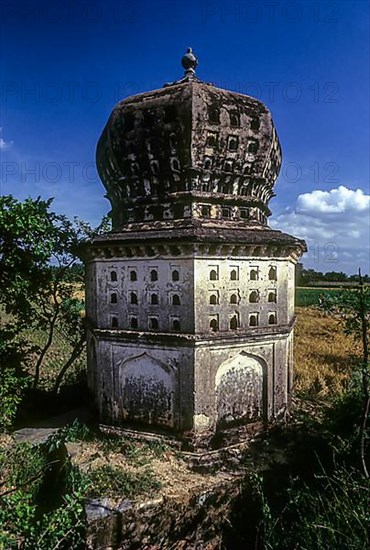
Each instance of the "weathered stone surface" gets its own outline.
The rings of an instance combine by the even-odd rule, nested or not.
[[[220,476],[220,483],[203,492],[190,494],[186,497],[165,499],[159,498],[152,501],[133,503],[126,501],[115,507],[108,507],[106,502],[99,502],[87,503],[86,507],[88,520],[87,547],[92,550],[100,550],[110,548],[115,550],[152,549],[157,548],[161,550],[187,548],[207,548],[220,548],[222,526],[229,510],[231,503],[239,493],[239,478],[231,475]]]
[[[120,521],[120,510],[110,507],[108,502],[103,500],[102,501],[92,500],[86,503],[85,507],[87,523],[88,523],[88,548],[97,549],[117,548],[117,544],[119,543],[118,533]]]
[[[33,446],[36,446],[45,444],[51,436],[55,435],[58,431],[58,428],[23,428],[14,432],[13,436],[17,444],[18,443],[27,443]]]
[[[273,186],[281,166],[281,149],[269,111],[261,102],[251,97],[223,90],[199,81],[187,81],[180,84],[128,98],[116,105],[99,141],[97,151],[97,166],[112,205],[114,228],[128,222],[161,219],[201,218],[250,219],[263,224],[270,213],[267,204],[273,193]]]
[[[98,169],[112,206],[113,232],[94,238],[85,249],[89,379],[101,417],[105,423],[120,425],[125,422],[154,425],[197,435],[190,437],[201,446],[226,425],[275,419],[286,408],[292,380],[292,344],[294,321],[294,265],[307,247],[304,242],[267,226],[268,205],[281,164],[281,149],[269,110],[256,99],[220,89],[199,81],[190,69],[182,80],[159,90],[128,98],[115,107],[98,143],[97,152]]]
[[[216,375],[216,400],[217,414],[219,425],[226,424],[242,420],[251,421],[263,418],[263,370],[266,369],[266,365],[254,358],[249,356],[243,352],[221,364]]]

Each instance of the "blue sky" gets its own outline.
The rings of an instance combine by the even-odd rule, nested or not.
[[[307,239],[310,249],[304,260],[305,265],[321,271],[343,270],[351,274],[360,268],[369,273],[369,7],[368,1],[218,1],[93,0],[84,1],[4,0],[2,4],[1,61],[1,118],[0,122],[1,194],[11,193],[21,199],[27,196],[55,197],[54,209],[95,223],[110,209],[94,167],[96,142],[115,103],[126,96],[157,88],[182,76],[181,58],[187,47],[192,46],[199,59],[198,76],[208,82],[257,97],[271,109],[283,149],[283,167],[276,186],[276,197],[269,203],[273,213],[270,225]]]

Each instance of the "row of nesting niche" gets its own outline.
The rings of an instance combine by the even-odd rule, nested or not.
[[[170,290],[165,293],[159,293],[152,290],[130,290],[124,294],[109,291],[107,294],[107,301],[111,304],[115,305],[136,306],[141,306],[146,305],[163,307],[169,305],[176,306],[180,306],[188,301],[188,294],[183,296],[181,292]],[[237,289],[232,289],[220,294],[220,291],[212,289],[208,290],[208,301],[209,305],[218,305],[227,306],[227,304],[233,305],[237,305],[249,302],[255,304],[267,302],[272,304],[277,302],[277,291],[274,287],[262,291],[255,289],[248,290],[246,294]]]
[[[200,203],[189,205],[181,203],[181,201],[177,201],[172,204],[138,205],[131,208],[122,208],[121,213],[122,223],[148,222],[156,220],[170,220],[192,218],[219,220],[258,222],[260,224],[266,225],[267,221],[267,216],[259,207],[250,207],[230,206],[225,204],[219,205]]]
[[[150,130],[159,125],[173,125],[177,126],[183,114],[179,110],[176,105],[168,105],[160,108],[156,107],[151,109],[137,109],[124,112],[120,117],[117,117],[115,125],[118,132],[134,132],[142,128]],[[212,105],[208,105],[205,121],[212,125],[216,125],[229,126],[233,128],[249,129],[257,133],[260,129],[261,123],[258,115],[245,112],[238,112],[237,110],[222,108]]]
[[[170,169],[176,173],[189,166],[189,161],[194,161],[194,167],[202,165],[205,170],[216,170],[229,172],[233,170],[247,174],[252,172],[250,164],[244,166],[244,162],[253,163],[259,151],[264,161],[264,166],[258,166],[259,169],[270,170],[276,172],[281,163],[281,148],[274,130],[271,140],[268,135],[264,135],[259,138],[249,136],[245,132],[233,133],[218,132],[211,128],[203,130],[193,148],[193,153],[190,160],[189,154],[189,147],[180,131],[174,132],[163,132],[150,136],[143,136],[142,133],[122,136],[121,134],[112,135],[111,145],[105,148],[105,157],[108,161],[98,165],[110,178],[117,168],[127,177],[150,173],[156,175]],[[269,142],[265,148],[265,140]]]
[[[174,120],[168,121],[165,116],[161,121],[161,109],[156,109],[154,113],[147,110],[137,110],[117,117],[111,137],[113,149],[119,146],[124,158],[146,149],[148,156],[152,158],[165,151],[175,153],[184,146],[185,135],[181,123],[173,124]],[[274,127],[263,127],[260,132],[260,121],[258,117],[247,114],[230,113],[225,109],[225,115],[230,117],[230,121],[224,120],[220,126],[220,110],[215,108],[209,108],[206,125],[202,122],[202,132],[198,132],[196,138],[196,150],[205,147],[211,151],[224,154],[226,151],[237,152],[239,149],[245,153],[256,154],[260,146],[260,141],[270,140],[268,150],[277,161],[281,161],[281,148]],[[120,140],[124,136],[123,142]]]
[[[116,313],[110,313],[108,316],[108,326],[100,328],[116,328],[124,330],[139,330],[143,331],[148,330],[177,332],[183,329],[181,316],[169,315],[162,314],[161,316],[146,312],[141,312],[140,315],[135,312],[129,311],[120,316]],[[278,313],[275,311],[258,311],[242,312],[235,310],[231,312],[214,313],[208,314],[208,329],[210,332],[241,329],[270,326],[278,324]],[[189,323],[190,319],[186,318],[186,328],[189,332]],[[203,321],[201,329],[205,329]],[[193,326],[191,332],[195,330],[196,326]]]
[[[124,177],[118,179],[109,187],[108,198],[114,201],[120,201],[127,198],[134,200],[136,198],[150,198],[155,197],[156,201],[172,193],[192,193],[192,197],[196,197],[198,192],[209,194],[208,200],[213,198],[213,202],[219,201],[222,197],[215,198],[214,194],[225,195],[225,200],[236,202],[240,201],[242,196],[244,201],[249,197],[249,201],[266,203],[273,195],[273,185],[261,178],[247,177],[241,176],[233,172],[229,174],[203,174],[193,169],[180,177],[168,177],[167,173],[158,178],[138,177],[136,181],[128,180]],[[226,196],[233,195],[233,197]]]
[[[105,271],[105,275],[111,283],[118,283],[118,273],[122,281],[128,280],[132,283],[143,281],[157,282],[163,279],[166,283],[169,279],[176,283],[181,282],[184,276],[189,277],[189,269],[181,270],[180,266],[170,264],[164,260],[161,261],[162,265],[160,270],[158,265],[154,265],[150,262],[144,260],[138,265],[134,265],[135,259],[122,261],[120,272],[118,270],[118,266],[105,266],[100,276],[101,277]],[[253,260],[240,262],[240,265],[236,265],[234,261],[225,263],[220,260],[219,264],[207,263],[208,277],[209,281],[218,281],[222,274],[222,279],[229,278],[230,281],[248,280],[253,281],[265,280],[270,282],[278,280],[278,270],[277,266],[266,263],[259,265],[250,265]]]
[[[249,141],[244,150],[237,152],[237,140],[236,136],[230,136],[229,145],[225,154],[216,155],[214,149],[206,146],[202,154],[192,168],[201,168],[206,171],[215,172],[236,173],[240,175],[252,175],[261,171],[268,171],[275,174],[279,163],[279,158],[273,156],[271,151],[262,167],[261,162],[254,165],[259,146],[258,140]],[[132,153],[126,153],[127,157],[121,163],[119,159],[111,160],[110,165],[104,165],[103,169],[109,178],[113,178],[117,169],[122,172],[125,177],[132,178],[137,178],[150,175],[155,176],[162,175],[170,171],[176,173],[180,173],[185,169],[189,168],[189,159],[185,158],[182,162],[178,149],[171,148],[168,154],[164,155],[162,151],[159,159],[157,155],[149,154],[147,157],[142,154]],[[134,152],[134,147],[132,143],[131,148]]]

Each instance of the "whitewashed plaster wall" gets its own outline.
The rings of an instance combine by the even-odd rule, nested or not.
[[[190,346],[171,346],[158,343],[120,341],[100,333],[99,337],[93,340],[91,334],[88,342],[90,359],[89,382],[92,392],[97,398],[96,405],[102,418],[109,422],[119,424],[123,421],[139,422],[166,426],[184,430],[192,428],[194,401],[193,397],[194,385],[194,349]]]
[[[195,348],[194,409],[194,422],[198,430],[204,430],[215,427],[220,419],[217,404],[217,389],[224,366],[231,361],[237,361],[233,366],[235,377],[232,383],[233,393],[229,393],[227,403],[221,404],[221,409],[228,409],[231,413],[232,421],[237,421],[242,418],[269,419],[276,417],[286,407],[288,396],[288,372],[291,367],[292,357],[290,353],[291,337],[291,332],[284,334],[268,335],[252,338],[245,338],[232,342],[224,340],[216,342],[206,342],[198,343]],[[263,378],[261,382],[263,389],[263,396],[250,394],[251,402],[258,402],[262,396],[263,402],[262,409],[250,411],[244,409],[241,405],[246,403],[244,384],[234,384],[242,377],[246,383],[247,379],[243,373],[245,369],[257,361],[261,365]],[[248,360],[239,361],[240,356]],[[259,391],[260,383],[254,391]]]
[[[92,295],[96,296],[95,301],[89,307],[90,316],[96,310],[95,320],[100,328],[111,328],[148,330],[153,329],[163,332],[194,332],[194,282],[192,260],[181,258],[148,260],[143,258],[133,258],[128,260],[99,260],[90,263],[88,267],[87,284],[92,285],[87,288],[88,300],[92,300]],[[89,273],[96,273],[96,287]],[[157,327],[151,327],[151,319],[157,319]],[[152,280],[152,272],[156,274],[156,280]],[[133,327],[132,318],[138,320]],[[114,318],[118,321],[115,328],[113,322]],[[132,299],[132,295],[136,296],[136,304]],[[135,280],[132,280],[132,273],[135,273]],[[178,272],[178,279],[173,275]],[[152,297],[156,296],[155,304]],[[178,320],[179,326],[174,322]]]
[[[294,264],[287,259],[265,258],[174,257],[153,259],[141,258],[96,260],[89,263],[87,269],[87,298],[89,321],[95,326],[88,334],[89,385],[96,399],[101,418],[117,424],[126,421],[163,425],[176,429],[202,431],[213,430],[222,423],[274,418],[285,407],[292,381],[292,324],[294,315]],[[249,317],[258,313],[258,326],[251,326]],[[230,321],[237,314],[238,326],[230,330]],[[250,303],[251,292],[258,292],[258,302]],[[210,322],[217,317],[218,329],[213,332]],[[179,340],[173,344],[169,343],[166,333]],[[156,328],[149,326],[152,318],[159,320]],[[268,302],[269,293],[275,293],[276,301]],[[137,303],[131,303],[131,293],[137,295]],[[237,303],[229,303],[232,295],[237,295]],[[137,318],[137,327],[130,326],[133,317]],[[275,314],[275,323],[269,323],[270,314]],[[173,320],[178,320],[180,329],[174,329]],[[185,334],[194,335],[185,345]],[[150,302],[153,294],[157,295],[157,303]],[[217,296],[216,303],[210,303],[210,296]],[[276,276],[268,277],[272,267]],[[257,272],[257,279],[253,280],[252,271]],[[178,296],[178,303],[173,303],[174,295]],[[112,304],[112,293],[117,297]],[[113,317],[118,324],[112,326]],[[152,271],[157,274],[152,281]],[[177,274],[173,281],[174,270]]]
[[[216,320],[220,331],[226,331],[230,329],[230,322],[233,317],[237,317],[238,328],[247,329],[251,326],[250,315],[254,313],[258,315],[257,326],[286,325],[290,323],[294,315],[294,264],[288,260],[236,258],[219,258],[195,259],[194,266],[195,288],[195,330],[202,333],[210,331],[210,323],[212,319]],[[269,273],[271,268],[276,269],[276,280],[270,280]],[[251,296],[253,292],[257,293],[257,302],[251,302]],[[269,323],[270,314],[275,314],[275,323]],[[275,294],[276,302],[268,300],[270,294]],[[257,271],[257,280],[252,280],[251,273]],[[212,280],[212,274],[216,273],[216,280]]]

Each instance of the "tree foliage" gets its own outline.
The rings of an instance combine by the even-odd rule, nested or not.
[[[345,283],[346,285],[359,283],[360,278],[358,274],[347,275],[346,273],[333,271],[324,273],[311,268],[307,269],[304,268],[302,263],[296,263],[296,283],[298,286],[323,285],[326,283]],[[366,283],[370,283],[370,278],[367,274],[362,277],[362,281]]]
[[[76,467],[71,464],[67,456],[63,441],[59,441],[57,450],[51,437],[44,445],[35,446],[25,443],[0,450],[1,473],[0,478],[0,549],[21,548],[27,550],[85,549],[85,524],[84,499],[87,488],[87,482]]]
[[[6,347],[6,353],[2,353],[0,381],[1,385],[0,392],[11,395],[20,377],[20,372],[25,365],[33,374],[33,386],[37,388],[40,378],[40,373],[48,351],[57,335],[62,337],[70,345],[70,356],[62,367],[61,372],[54,384],[57,392],[65,372],[82,351],[85,344],[85,332],[84,321],[81,315],[81,301],[76,294],[76,281],[84,279],[79,258],[82,242],[100,232],[108,229],[108,219],[104,219],[99,227],[94,229],[88,224],[76,218],[71,222],[66,216],[51,211],[52,199],[46,200],[29,198],[22,202],[9,195],[0,198],[0,306],[2,313],[2,346]],[[32,330],[42,331],[45,336],[43,343],[32,347],[25,337]],[[8,416],[13,416],[9,409]]]
[[[0,327],[0,332],[0,427],[0,432],[6,429],[11,425],[24,391],[28,384],[28,378],[23,368],[25,362],[30,349],[24,342],[14,341],[14,334],[10,329]]]

